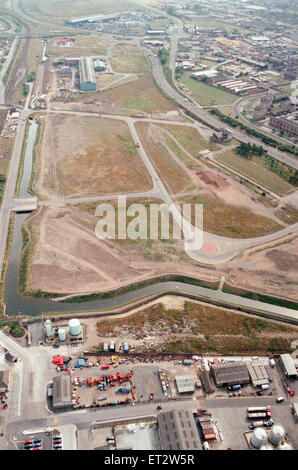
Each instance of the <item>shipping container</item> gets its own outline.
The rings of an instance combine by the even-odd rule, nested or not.
[[[267,418],[265,417],[270,416],[266,413],[264,412],[260,412],[258,413],[251,413],[247,414],[247,418],[250,419],[263,418]]]
[[[209,434],[204,436],[204,438],[206,441],[215,440],[216,440],[216,434],[212,433],[214,434]]]
[[[271,411],[271,407],[269,404],[268,406],[258,407],[248,407],[247,409],[247,413],[260,412],[264,412]]]

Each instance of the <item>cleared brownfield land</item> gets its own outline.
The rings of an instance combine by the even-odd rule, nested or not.
[[[297,328],[290,326],[286,326],[244,314],[240,314],[223,308],[211,306],[199,302],[187,301],[178,297],[166,296],[146,307],[136,309],[122,318],[112,319],[104,319],[97,322],[97,333],[102,337],[120,338],[119,336],[129,339],[134,343],[138,351],[177,353],[212,353],[229,354],[242,353],[247,354],[291,351],[290,344],[297,334]],[[145,340],[149,337],[151,341]]]
[[[176,105],[161,93],[156,86],[150,74],[148,73],[131,83],[126,83],[122,84],[119,81],[119,85],[110,90],[105,91],[101,93],[101,98],[107,101],[114,103],[125,111],[142,111],[154,113],[158,113],[170,111],[178,109]]]
[[[45,197],[70,196],[74,197],[100,195],[110,193],[136,192],[150,189],[152,185],[151,180],[144,166],[131,137],[127,124],[122,121],[62,114],[43,117],[44,122],[42,143],[39,148],[37,164],[38,172],[38,182],[36,186],[36,191]]]

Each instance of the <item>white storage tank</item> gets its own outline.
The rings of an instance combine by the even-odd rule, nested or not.
[[[69,322],[69,332],[71,336],[78,336],[81,332],[81,327],[80,320],[76,319],[71,319]]]
[[[251,439],[250,443],[251,441],[252,446],[258,449],[267,442],[267,435],[266,431],[262,428],[259,427],[254,430]]]
[[[261,386],[261,389],[264,390],[268,390],[269,389],[269,385],[267,384],[265,384]]]
[[[47,337],[51,337],[52,335],[52,331],[51,320],[49,319],[47,320],[46,321],[46,335]]]
[[[278,449],[281,450],[293,450],[292,446],[288,443],[287,442],[283,442],[282,445],[281,443]]]
[[[284,438],[285,434],[285,430],[284,429],[281,425],[274,425],[271,429],[269,433],[269,439],[270,441],[274,446],[278,446]]]
[[[273,450],[273,447],[269,444],[265,444],[261,446],[259,450]]]
[[[59,328],[58,331],[58,335],[59,341],[65,341],[66,339],[66,332],[64,328]]]

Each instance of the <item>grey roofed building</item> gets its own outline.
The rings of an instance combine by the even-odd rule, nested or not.
[[[252,360],[247,365],[248,370],[250,378],[254,387],[265,385],[269,384],[269,376],[266,368],[262,361],[258,360]]]
[[[242,361],[231,361],[223,363],[217,365],[213,364],[210,367],[210,372],[214,379],[215,383],[218,387],[230,384],[230,385],[235,384],[240,384],[249,383],[249,375],[247,365]]]
[[[157,420],[158,422],[158,430],[162,448],[165,450],[177,450],[181,449],[186,450],[193,450],[202,449],[198,432],[192,411],[186,410],[171,410],[158,414]]]
[[[71,377],[68,375],[62,375],[53,378],[53,390],[52,394],[53,400],[53,408],[60,408],[67,407],[72,405],[72,396]]]
[[[195,387],[193,377],[188,375],[185,375],[181,376],[176,376],[175,378],[176,384],[178,391],[179,394],[186,393],[192,393],[195,391]]]
[[[10,375],[9,371],[0,371],[0,391],[2,391],[8,389],[9,385],[9,375]]]
[[[290,354],[281,354],[280,356],[280,360],[282,368],[283,368],[284,372],[287,377],[297,377],[297,373],[296,369],[295,364]]]
[[[292,410],[295,420],[298,420],[298,404],[296,403],[292,403],[291,408],[292,406]]]
[[[86,91],[95,91],[97,87],[93,63],[92,59],[89,57],[84,57],[80,59],[79,64],[79,70],[80,86],[81,90]]]
[[[203,369],[200,373],[200,379],[204,389],[205,393],[209,394],[214,392],[214,388],[209,374],[208,371],[204,370]]]

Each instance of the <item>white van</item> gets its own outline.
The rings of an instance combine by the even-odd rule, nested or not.
[[[284,401],[284,397],[280,396],[281,397],[277,397],[276,402],[279,403],[283,402]]]

